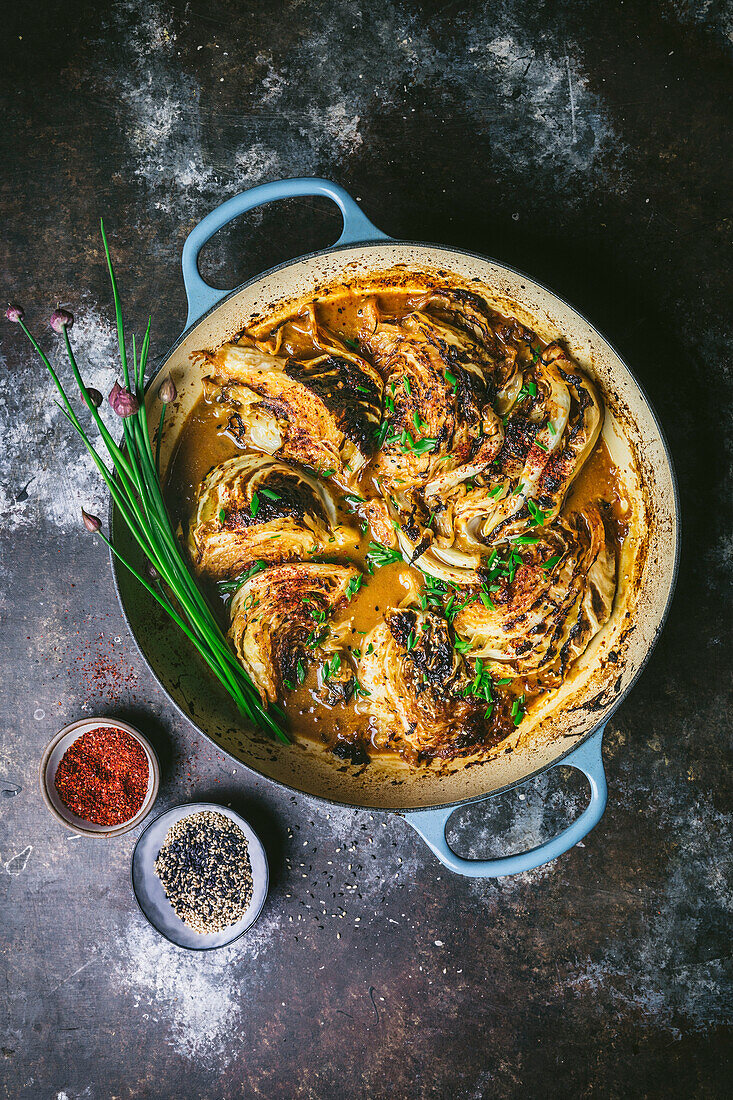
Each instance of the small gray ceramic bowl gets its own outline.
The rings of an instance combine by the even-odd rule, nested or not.
[[[158,758],[150,742],[135,728],[124,722],[113,718],[97,717],[78,721],[64,728],[54,737],[45,750],[40,767],[40,780],[41,792],[47,807],[59,821],[79,834],[95,838],[108,838],[118,836],[140,824],[151,810],[158,793],[160,773]],[[129,821],[116,825],[107,826],[95,824],[77,816],[62,801],[56,789],[55,778],[58,767],[67,749],[83,734],[102,727],[111,727],[125,731],[137,740],[145,752],[148,764],[148,786],[144,800],[138,813]]]
[[[224,806],[210,803],[191,803],[174,807],[151,821],[138,839],[132,858],[131,872],[133,892],[143,914],[158,932],[179,947],[196,950],[210,950],[228,945],[250,929],[260,914],[268,892],[269,870],[265,850],[260,840],[247,821],[234,811]],[[199,933],[187,925],[178,917],[166,896],[162,884],[155,871],[154,864],[169,829],[178,821],[200,811],[209,811],[229,817],[241,830],[246,837],[252,875],[252,897],[246,911],[238,921],[224,930],[214,933]]]

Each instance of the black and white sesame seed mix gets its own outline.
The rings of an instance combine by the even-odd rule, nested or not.
[[[251,901],[253,888],[251,867],[246,837],[234,821],[222,814],[210,811],[201,811],[181,819],[169,829],[155,862],[155,870],[163,886],[167,898],[180,919],[200,934],[221,931],[236,923],[245,913]]]

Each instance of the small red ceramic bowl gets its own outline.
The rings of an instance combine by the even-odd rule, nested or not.
[[[120,720],[103,717],[95,717],[78,721],[64,728],[54,737],[45,750],[40,767],[40,784],[42,796],[49,811],[64,825],[80,835],[96,838],[108,838],[121,835],[139,825],[151,810],[158,793],[160,770],[158,758],[149,740],[135,728]],[[128,733],[137,740],[145,752],[148,764],[148,785],[145,797],[138,813],[127,822],[108,826],[95,824],[77,816],[62,801],[56,789],[55,782],[56,771],[67,749],[82,735],[102,727],[112,727]]]

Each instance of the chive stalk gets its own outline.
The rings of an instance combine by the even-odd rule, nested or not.
[[[113,553],[181,630],[248,720],[285,744],[290,742],[281,724],[279,709],[263,707],[257,688],[235,656],[208,603],[196,583],[177,540],[164,501],[159,473],[160,443],[167,402],[176,396],[172,382],[161,394],[163,404],[154,453],[149,432],[144,397],[144,380],[150,345],[150,319],[139,352],[134,336],[131,343],[132,356],[128,357],[119,292],[103,223],[101,232],[113,296],[123,385],[116,383],[109,400],[123,424],[122,445],[118,445],[99,414],[97,392],[85,387],[69,337],[73,316],[60,308],[53,315],[53,329],[63,335],[66,353],[77,385],[111,461],[111,469],[89,438],[72,405],[57,372],[24,322],[22,310],[17,307],[8,310],[7,318],[20,326],[49,373],[61,399],[56,403],[82,441],[109,490],[117,510],[147,562],[152,583],[145,579],[98,527],[96,517],[83,515],[85,526],[99,535]]]

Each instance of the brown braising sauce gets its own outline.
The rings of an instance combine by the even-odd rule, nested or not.
[[[357,538],[335,555],[321,554],[316,560],[338,561],[359,566],[364,572],[363,586],[333,621],[351,620],[350,633],[346,644],[349,651],[360,651],[365,635],[381,621],[383,611],[407,602],[411,594],[424,592],[423,573],[403,562],[395,562],[368,572],[366,558],[371,537],[358,507],[342,499],[345,490],[332,476],[328,483],[338,502],[340,522],[354,527]],[[227,431],[228,410],[201,397],[186,420],[168,470],[164,494],[175,526],[180,522],[184,531],[194,512],[198,486],[212,467],[244,452]],[[358,765],[376,752],[387,751],[373,736],[368,716],[359,714],[353,702],[329,707],[318,690],[316,661],[310,661],[305,682],[287,693],[281,701],[288,717],[290,737],[311,739],[331,747],[338,755]],[[600,504],[607,536],[616,553],[627,532],[629,503],[605,444],[601,438],[570,489],[568,502],[575,508],[592,501]],[[352,341],[360,326],[362,300],[358,294],[341,290],[330,298],[318,299],[316,307],[319,321],[338,335]],[[279,355],[295,355],[314,349],[307,331],[295,316],[285,324]],[[401,291],[379,294],[384,310],[397,318],[411,312],[422,295]],[[214,584],[207,589],[213,605],[220,609],[223,629],[228,629],[227,601],[221,598]],[[371,497],[368,472],[358,490],[361,496]],[[257,334],[261,339],[268,332],[266,323],[257,325]],[[539,693],[528,681],[528,701]]]

